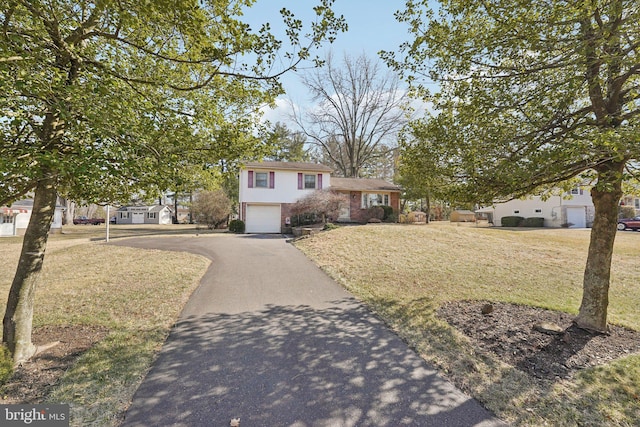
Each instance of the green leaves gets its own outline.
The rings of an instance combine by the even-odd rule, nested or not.
[[[276,77],[310,55],[311,50],[344,28],[344,19],[332,15],[331,1],[323,0],[317,12],[318,21],[306,25],[289,14],[285,20],[294,55],[291,64],[276,68],[282,43],[264,27],[256,34],[241,19],[243,8],[252,6],[253,0],[162,0],[158,1],[110,0],[77,1],[57,0],[44,3],[36,1],[11,1],[0,6],[0,21],[4,24],[0,33],[0,108],[4,116],[0,121],[0,205],[24,194],[38,180],[53,174],[60,191],[72,199],[90,201],[113,201],[128,199],[127,195],[142,190],[153,191],[166,188],[172,179],[195,184],[209,181],[212,168],[261,155],[264,149],[254,136],[258,131],[259,108],[275,99],[282,90]],[[311,41],[302,46],[300,34],[305,30]]]
[[[640,156],[638,117],[640,113],[640,98],[638,94],[640,59],[635,48],[640,39],[640,27],[631,23],[640,20],[640,8],[634,4],[620,1],[598,1],[586,3],[499,0],[477,1],[450,0],[442,2],[438,18],[425,1],[408,1],[405,11],[398,14],[398,19],[408,24],[414,37],[401,48],[402,59],[386,53],[387,63],[402,73],[416,92],[434,104],[437,112],[429,121],[426,133],[414,134],[417,144],[425,145],[421,155],[428,155],[437,145],[447,160],[447,168],[440,170],[450,180],[459,184],[460,194],[474,201],[516,197],[547,187],[592,170],[599,171],[606,162],[628,162]],[[440,85],[439,93],[428,94],[429,79],[436,79]]]

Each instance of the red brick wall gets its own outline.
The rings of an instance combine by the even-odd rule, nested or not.
[[[361,204],[362,192],[357,191],[353,191],[349,193],[350,207],[350,215],[351,221],[365,223],[369,220],[368,209],[362,209]],[[400,207],[400,193],[391,193],[389,202],[395,213],[398,214]]]
[[[291,225],[291,224],[286,225],[286,219],[287,217],[291,218],[292,216],[291,212],[291,208],[293,204],[289,203],[281,203],[281,227],[283,231],[284,232],[288,231],[286,229],[292,226]]]
[[[390,202],[391,207],[394,209],[394,214],[398,215],[400,211],[400,193],[391,193]]]
[[[369,218],[367,209],[362,209],[361,204],[362,192],[358,191],[353,191],[349,193],[350,203],[350,215],[351,221],[365,223],[367,222]]]

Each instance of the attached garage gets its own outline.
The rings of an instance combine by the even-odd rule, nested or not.
[[[249,204],[246,207],[246,212],[245,231],[248,233],[281,233],[281,208],[279,204],[275,205]]]
[[[566,219],[568,224],[570,228],[584,228],[587,226],[586,221],[586,213],[584,207],[566,207]]]

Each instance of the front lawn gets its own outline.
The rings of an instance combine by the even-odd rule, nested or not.
[[[509,230],[497,228],[480,228],[435,223],[421,226],[375,225],[342,228],[296,242],[297,246],[329,274],[364,301],[426,359],[434,363],[454,382],[502,418],[516,425],[640,425],[640,355],[636,353],[596,367],[583,369],[568,378],[545,379],[535,378],[511,366],[492,352],[483,350],[470,339],[444,321],[436,312],[448,302],[466,300],[501,302],[542,308],[576,314],[580,304],[582,281],[590,230],[544,229]],[[636,309],[640,297],[640,233],[622,232],[617,235],[613,264],[609,311],[609,322],[640,331],[640,315]]]
[[[143,250],[102,244],[105,226],[65,226],[65,234],[52,235],[49,240],[41,279],[36,294],[34,320],[34,343],[43,344],[53,341],[61,341],[17,370],[14,378],[0,388],[0,403],[69,403],[71,407],[71,426],[118,426],[121,422],[123,413],[167,336],[180,311],[209,265],[208,259],[186,253]],[[21,247],[21,238],[0,239],[0,300],[3,313]],[[195,227],[161,226],[140,227],[113,227],[113,238],[141,235],[192,233]]]

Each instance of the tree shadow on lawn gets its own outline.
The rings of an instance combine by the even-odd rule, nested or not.
[[[348,298],[323,309],[316,309],[306,306],[269,306],[261,311],[232,314],[213,314],[181,320],[173,330],[152,370],[138,390],[125,418],[124,426],[173,425],[196,426],[226,426],[234,418],[240,418],[243,426],[317,426],[484,425],[502,425],[477,403],[452,387],[365,308]]]
[[[476,396],[490,408],[514,421],[516,425],[581,423],[608,424],[607,412],[602,408],[614,403],[623,420],[638,420],[638,403],[636,391],[640,385],[634,374],[638,369],[633,358],[624,358],[640,351],[640,332],[612,325],[610,335],[593,335],[572,326],[573,315],[535,307],[496,302],[492,303],[493,311],[487,315],[481,313],[486,301],[457,301],[445,303],[437,307],[430,297],[401,302],[390,298],[378,298],[370,302],[395,328],[412,345],[429,360],[437,360],[450,378],[465,391]],[[545,335],[532,327],[540,321],[556,323],[566,331],[560,335]],[[591,390],[584,390],[585,381],[601,385]],[[610,382],[619,382],[617,389],[606,385]],[[468,342],[455,333],[456,329],[467,337]],[[602,390],[608,390],[610,395],[602,395]],[[558,392],[564,388],[573,392]]]

